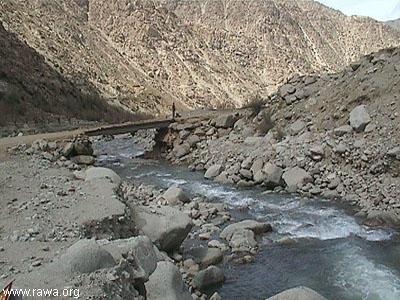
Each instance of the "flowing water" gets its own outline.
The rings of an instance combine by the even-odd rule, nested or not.
[[[271,224],[275,232],[262,236],[259,242],[259,252],[254,263],[243,265],[226,263],[221,266],[225,271],[227,281],[217,290],[224,299],[265,299],[283,290],[300,285],[304,285],[317,291],[329,299],[336,300],[400,300],[400,241],[398,233],[387,228],[373,229],[360,225],[361,221],[354,217],[350,208],[340,203],[319,199],[305,199],[288,195],[267,194],[256,188],[245,190],[219,184],[204,179],[201,173],[188,171],[185,167],[172,165],[165,161],[147,160],[138,158],[143,152],[139,147],[133,144],[132,140],[120,137],[108,142],[101,142],[95,145],[98,151],[106,154],[99,157],[99,164],[113,169],[125,179],[135,180],[161,188],[167,188],[173,185],[181,186],[189,195],[201,194],[208,197],[211,201],[222,202],[229,205],[237,221],[250,218]]]

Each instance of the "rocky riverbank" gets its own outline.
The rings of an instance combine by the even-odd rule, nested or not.
[[[399,91],[399,73],[400,49],[389,49],[364,57],[340,73],[323,76],[295,76],[264,104],[255,102],[249,109],[239,110],[235,113],[225,114],[213,119],[200,119],[185,123],[173,123],[163,141],[170,147],[167,157],[171,162],[188,164],[191,169],[205,172],[205,177],[221,183],[245,187],[260,185],[270,192],[295,193],[309,197],[343,199],[358,209],[358,215],[365,218],[365,224],[373,226],[387,225],[398,226],[400,218],[399,190],[400,180]]]
[[[204,197],[189,198],[182,189],[175,187],[164,190],[134,183],[122,182],[120,177],[110,169],[89,166],[94,162],[94,154],[90,140],[79,137],[71,140],[52,142],[38,140],[30,146],[20,145],[9,150],[12,158],[0,164],[2,201],[3,209],[0,213],[0,236],[2,243],[0,251],[2,275],[0,280],[4,286],[11,280],[15,280],[14,286],[21,289],[36,288],[54,289],[52,296],[67,291],[71,294],[63,298],[78,296],[85,299],[222,299],[219,295],[209,291],[225,280],[225,275],[218,265],[221,261],[232,260],[236,263],[251,263],[257,250],[257,235],[263,235],[272,230],[270,225],[250,220],[235,223],[225,204],[211,203]],[[199,241],[199,246],[186,249],[181,244],[187,239]],[[305,288],[287,292],[306,296],[315,293]],[[37,300],[44,296],[36,293]]]

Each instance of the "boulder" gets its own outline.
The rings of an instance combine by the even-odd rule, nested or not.
[[[257,246],[257,243],[255,239],[255,235],[253,231],[246,229],[239,229],[234,231],[231,237],[229,242],[229,246],[231,247],[233,252],[249,252]]]
[[[216,164],[211,166],[207,169],[207,170],[204,176],[205,178],[210,179],[217,177],[221,172],[222,170],[222,165],[220,164]]]
[[[344,125],[334,129],[334,134],[338,136],[342,136],[346,134],[352,133],[353,132],[353,128],[349,125]]]
[[[31,149],[33,149],[33,152],[44,151],[48,151],[48,141],[44,139],[39,139],[34,141],[31,146]]]
[[[220,263],[221,262],[223,258],[223,254],[221,250],[217,248],[199,247],[198,247],[190,249],[187,253],[187,256],[191,258],[198,264],[203,268]]]
[[[192,228],[193,224],[190,218],[187,214],[183,213],[177,209],[170,207],[159,207],[155,208],[143,207],[135,207],[134,210],[136,227],[153,241],[159,249],[167,252],[171,252],[178,249],[185,238]]]
[[[256,158],[253,162],[253,163],[250,169],[253,173],[253,175],[262,170],[264,165],[264,162],[262,158]]]
[[[315,77],[311,77],[309,76],[305,78],[304,83],[306,86],[310,85],[316,82],[317,80],[317,78]]]
[[[298,120],[296,121],[290,125],[289,130],[289,131],[291,134],[292,135],[296,135],[300,133],[306,127],[306,123],[305,122],[301,120]]]
[[[186,155],[190,152],[190,147],[189,143],[185,142],[185,143],[178,145],[175,146],[173,150],[173,152],[177,158],[180,158]]]
[[[282,292],[274,296],[267,299],[265,300],[327,300],[327,299],[311,289],[308,288],[303,286],[293,288]]]
[[[352,110],[350,114],[350,124],[355,131],[360,132],[364,131],[365,127],[371,122],[371,119],[365,105],[359,105]]]
[[[70,158],[73,153],[74,149],[74,144],[72,142],[68,142],[68,144],[67,142],[61,151],[61,154],[67,158]]]
[[[233,114],[224,114],[215,119],[212,123],[216,125],[213,125],[218,128],[229,128],[233,127],[235,123],[238,119],[237,115]]]
[[[87,139],[80,139],[74,142],[74,155],[86,155],[90,156],[93,155],[93,150],[91,142]]]
[[[74,214],[74,222],[80,227],[85,236],[100,238],[112,238],[116,239],[132,235],[136,231],[131,217],[127,218],[127,208],[118,196],[116,192],[116,184],[106,178],[101,177],[97,179],[88,180],[88,178],[80,184],[81,189],[79,191],[85,195],[84,199],[75,203],[69,210]],[[116,226],[109,226],[113,224]]]
[[[215,266],[210,266],[206,269],[201,271],[194,276],[192,283],[192,285],[196,288],[200,290],[206,290],[211,287],[215,286],[224,282],[225,281],[225,277],[223,271],[219,268]]]
[[[80,155],[73,157],[72,160],[75,163],[81,165],[93,165],[95,162],[95,160],[93,156],[85,155]]]
[[[182,279],[182,277],[177,266],[170,262],[161,261],[157,263],[157,267],[153,274],[149,277],[149,281],[145,285],[147,293],[147,300],[191,300],[193,299]]]
[[[87,169],[85,179],[86,181],[90,181],[98,179],[106,179],[110,180],[114,184],[118,185],[121,183],[121,179],[119,175],[118,175],[112,170],[107,168],[99,167],[90,167],[92,168]]]
[[[314,155],[318,155],[323,157],[325,154],[325,149],[323,145],[316,145],[314,146],[309,149],[311,154]]]
[[[241,169],[240,172],[239,172],[242,177],[247,179],[251,180],[253,179],[253,175],[251,171],[247,169]]]
[[[162,194],[161,197],[167,201],[170,205],[176,205],[180,203],[186,203],[190,202],[190,200],[181,188],[172,186],[174,187],[171,187]]]
[[[190,147],[194,147],[199,141],[200,143],[200,137],[197,135],[190,135],[187,139],[187,141]]]
[[[49,269],[56,273],[61,273],[67,276],[79,274],[90,273],[101,269],[114,267],[117,264],[111,254],[100,246],[95,240],[83,239],[85,240],[80,240],[67,249],[66,253],[61,256],[49,265]]]
[[[130,252],[135,259],[136,264],[135,265],[137,276],[146,280],[148,279],[151,274],[156,270],[157,264],[158,259],[153,244],[149,238],[145,236],[138,236],[127,239],[123,239],[110,241],[106,240],[102,240],[98,242],[101,246],[104,249],[110,253],[116,261],[120,261],[126,253]]]
[[[240,222],[228,225],[225,229],[221,232],[220,237],[228,241],[230,241],[235,231],[243,230],[243,229],[252,231],[256,234],[264,233],[267,232],[272,231],[272,226],[266,223],[261,223],[254,220],[245,220]]]
[[[210,300],[222,300],[222,297],[217,293],[219,292],[215,292],[209,299]]]
[[[289,95],[294,94],[296,92],[296,88],[292,85],[290,84],[287,84],[283,85],[280,89],[280,95],[283,99],[284,98]]]
[[[293,192],[297,190],[300,187],[310,182],[312,182],[312,178],[309,174],[308,172],[303,169],[298,167],[294,167],[289,169],[283,173],[282,177],[288,188],[288,190]]]
[[[267,163],[264,167],[262,172],[265,174],[265,177],[263,178],[265,186],[270,189],[272,189],[278,186],[281,186],[283,182],[282,183],[282,178],[283,172],[282,168],[278,167],[274,164],[270,163]]]

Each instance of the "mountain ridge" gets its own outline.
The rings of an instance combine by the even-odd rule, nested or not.
[[[167,113],[174,101],[179,109],[210,107],[242,106],[256,94],[266,96],[293,74],[323,73],[339,70],[362,55],[387,47],[399,45],[400,33],[374,20],[354,17],[347,17],[314,1],[280,1],[272,0],[232,1],[228,0],[204,1],[180,1],[176,0],[146,1],[142,0],[116,1],[69,0],[60,2],[11,0],[0,3],[0,19],[6,29],[44,57],[46,62],[81,90],[87,92],[83,82],[87,82],[96,89],[97,93],[109,103],[134,112]]]

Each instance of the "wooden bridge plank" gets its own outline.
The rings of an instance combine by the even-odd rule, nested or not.
[[[88,136],[109,135],[114,135],[135,132],[144,129],[154,129],[167,128],[170,124],[174,122],[172,119],[165,119],[163,120],[147,120],[139,122],[135,122],[122,124],[113,125],[92,129],[84,131],[84,134]]]

